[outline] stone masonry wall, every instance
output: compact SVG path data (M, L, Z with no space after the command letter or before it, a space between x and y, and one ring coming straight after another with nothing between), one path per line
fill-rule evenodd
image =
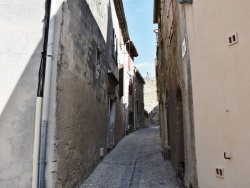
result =
M144 106L143 108L144 102L144 84L140 77L137 75L140 73L136 73L135 76L135 118L135 128L139 128L144 127ZM138 108L137 106L138 104Z
M159 110L157 98L157 94L156 89L157 91L156 84L156 79L146 78L144 78L145 82L144 89L144 97L145 109L149 114L149 126L159 126Z
M62 17L60 43L60 47L58 59L57 94L57 155L57 164L58 168L56 174L57 181L55 187L77 187L94 169L100 161L99 149L103 147L106 152L107 144L107 129L109 120L108 85L108 69L118 78L118 70L117 65L112 57L113 39L113 28L111 10L111 5L106 0L102 8L108 21L106 26L107 30L107 38L104 38L96 21L86 1L76 0L67 0L62 6ZM123 117L121 101L116 94L116 111L115 140L116 142L122 137L123 127L122 121ZM98 52L101 58L97 61Z
M178 1L173 1L173 17L174 21L173 30L173 34L170 38L168 23L168 10L164 8L161 11L163 20L159 20L158 44L156 73L157 77L157 90L160 109L161 139L163 148L165 148L172 162L178 176L182 179L181 174L181 162L185 162L185 171L184 184L188 187L197 187L197 178L196 165L195 146L193 112L192 108L193 104L192 97L192 90L190 66L188 49L183 59L182 56L182 45L183 39L187 36L186 33L184 13L184 9L182 5L179 5ZM166 2L162 3L162 7L167 7Z

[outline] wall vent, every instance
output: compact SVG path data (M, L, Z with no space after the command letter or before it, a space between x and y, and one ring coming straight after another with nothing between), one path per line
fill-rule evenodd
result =
M228 37L228 45L230 45L234 44L238 42L238 33L236 33Z
M215 167L216 175L216 177L223 178L224 178L224 168L220 167Z

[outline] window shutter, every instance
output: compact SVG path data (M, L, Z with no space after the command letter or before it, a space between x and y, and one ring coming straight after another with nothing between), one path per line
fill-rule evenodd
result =
M124 68L121 68L119 71L119 97L122 97L123 95L123 74Z
M117 61L117 41L115 31L113 28L113 50L112 54L115 61L116 63Z
M132 95L132 82L129 82L129 95Z
M116 41L116 47L115 52L116 50L115 56L116 54L115 60L116 58L116 63L119 63L117 62L118 58L118 39L117 37L115 43Z

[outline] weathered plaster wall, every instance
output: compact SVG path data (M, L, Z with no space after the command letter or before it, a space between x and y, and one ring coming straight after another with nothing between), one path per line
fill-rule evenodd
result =
M0 187L18 187L22 188L31 187L32 173L33 141L36 97L37 85L38 71L40 63L42 47L42 33L43 25L42 21L44 17L44 1L6 1L0 0L0 29L1 38L0 47L0 84L1 88L0 93L0 153Z
M88 6L86 1L66 1L60 0L55 3L56 15L54 37L49 113L49 119L47 149L46 181L47 187L75 187L91 172L100 160L99 153L100 146L106 149L107 139L107 129L109 116L108 111L108 85L107 78L108 68L118 79L118 68L111 55L113 48L113 26L116 31L120 31L114 10L113 1L101 1L97 3L99 16L93 15L89 8L94 6L91 2ZM32 2L28 1L20 3L11 1L6 2L1 1L0 9L2 13L0 17L1 34L0 55L0 83L2 87L0 103L0 144L1 148L0 157L0 187L31 187L32 173L32 161L34 134L35 106L38 72L41 57L44 10L44 1ZM119 141L124 133L122 103L117 95L116 102L116 110L115 143ZM100 66L97 66L97 51L101 51ZM99 20L97 25L96 18Z
M113 25L110 3L102 4L102 10L108 10L105 15L108 19L101 28L106 28L107 32L107 39L105 39L95 18L90 7L93 4L88 4L84 1L69 1L63 3L62 10L62 17L60 43L60 48L58 57L57 96L57 149L57 153L58 157L57 162L58 169L56 174L58 187L75 187L89 175L100 161L99 150L102 146L106 152L107 142L107 131L109 119L108 86L108 68L118 79L118 68L112 56L113 44ZM123 123L121 123L123 119L122 106L119 98L117 94L116 103L116 109L115 140L116 142L122 137L123 127ZM101 53L99 63L97 60L97 55L98 51Z

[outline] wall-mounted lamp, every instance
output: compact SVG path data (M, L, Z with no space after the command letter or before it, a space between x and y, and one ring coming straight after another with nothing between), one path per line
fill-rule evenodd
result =
M193 2L193 0L179 0L179 4L186 4L184 3L192 4Z

